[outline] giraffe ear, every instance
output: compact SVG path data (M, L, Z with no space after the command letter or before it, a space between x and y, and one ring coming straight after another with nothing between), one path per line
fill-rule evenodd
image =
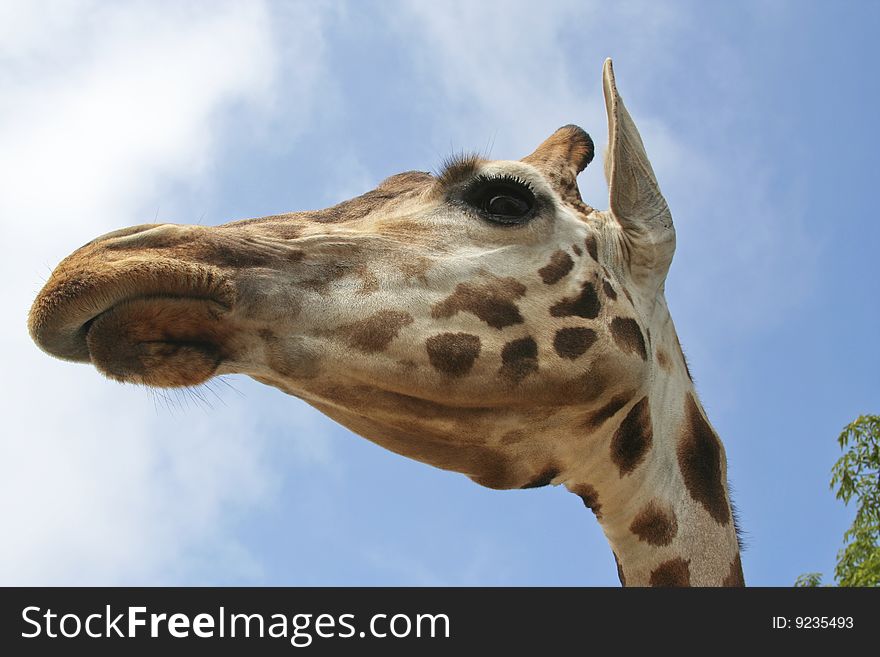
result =
M629 264L634 276L646 283L662 284L670 265L675 247L675 235L670 210L661 192L638 131L617 90L611 59L606 59L603 69L603 86L608 122L609 143L605 161L605 172L609 187L610 211L628 237L631 247Z
M576 186L576 177L592 160L594 156L594 144L588 133L578 126L569 124L558 129L552 135L539 145L535 151L521 160L547 172L552 172L563 179L568 183Z

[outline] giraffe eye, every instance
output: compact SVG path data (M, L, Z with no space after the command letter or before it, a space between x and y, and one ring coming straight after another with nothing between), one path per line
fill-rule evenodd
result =
M531 219L535 205L535 197L527 182L515 178L506 176L494 178L480 177L471 184L464 194L464 199L467 204L476 209L487 219L494 222L507 225L523 224Z

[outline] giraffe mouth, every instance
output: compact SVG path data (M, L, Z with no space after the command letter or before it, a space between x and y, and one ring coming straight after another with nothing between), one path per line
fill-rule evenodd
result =
M198 385L211 378L226 355L229 335L228 322L222 321L227 309L210 299L152 296L127 300L117 304L88 322L84 327L86 344L92 364L101 372L110 378L123 382L138 383L155 387L174 387Z
M225 355L230 329L225 319L233 305L235 294L230 281L215 268L168 258L153 258L148 261L130 257L117 261L89 262L87 253L74 253L58 266L35 300L28 319L30 334L39 347L54 357L77 362L91 362L101 372L113 379L163 387L195 385L211 377Z

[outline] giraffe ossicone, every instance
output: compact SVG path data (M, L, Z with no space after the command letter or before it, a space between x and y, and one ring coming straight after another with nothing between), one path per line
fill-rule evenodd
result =
M610 60L604 65L603 84L610 133L604 170L609 184L610 209L598 211L582 201L576 179L594 157L593 141L580 127L565 125L520 161L492 161L477 157L456 157L438 173L408 172L389 177L374 190L328 209L236 221L219 226L139 225L95 238L60 263L33 304L29 319L30 334L40 347L58 358L91 363L109 378L161 387L197 385L219 374L242 373L300 398L358 434L402 455L465 475L491 488L527 488L562 483L594 511L611 545L621 580L626 585L743 585L743 575L727 484L725 452L698 401L665 300L664 283L676 245L672 220L635 125L618 94Z

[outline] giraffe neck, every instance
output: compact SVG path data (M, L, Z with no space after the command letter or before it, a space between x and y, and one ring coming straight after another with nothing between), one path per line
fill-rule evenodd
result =
M622 584L629 586L734 586L743 584L738 543L726 479L726 460L723 447L706 419L689 378L663 373L658 366L651 390L630 400L609 418L600 415L593 420L602 424L592 436L588 457L565 483L595 513L611 545ZM682 358L680 371L686 369Z

